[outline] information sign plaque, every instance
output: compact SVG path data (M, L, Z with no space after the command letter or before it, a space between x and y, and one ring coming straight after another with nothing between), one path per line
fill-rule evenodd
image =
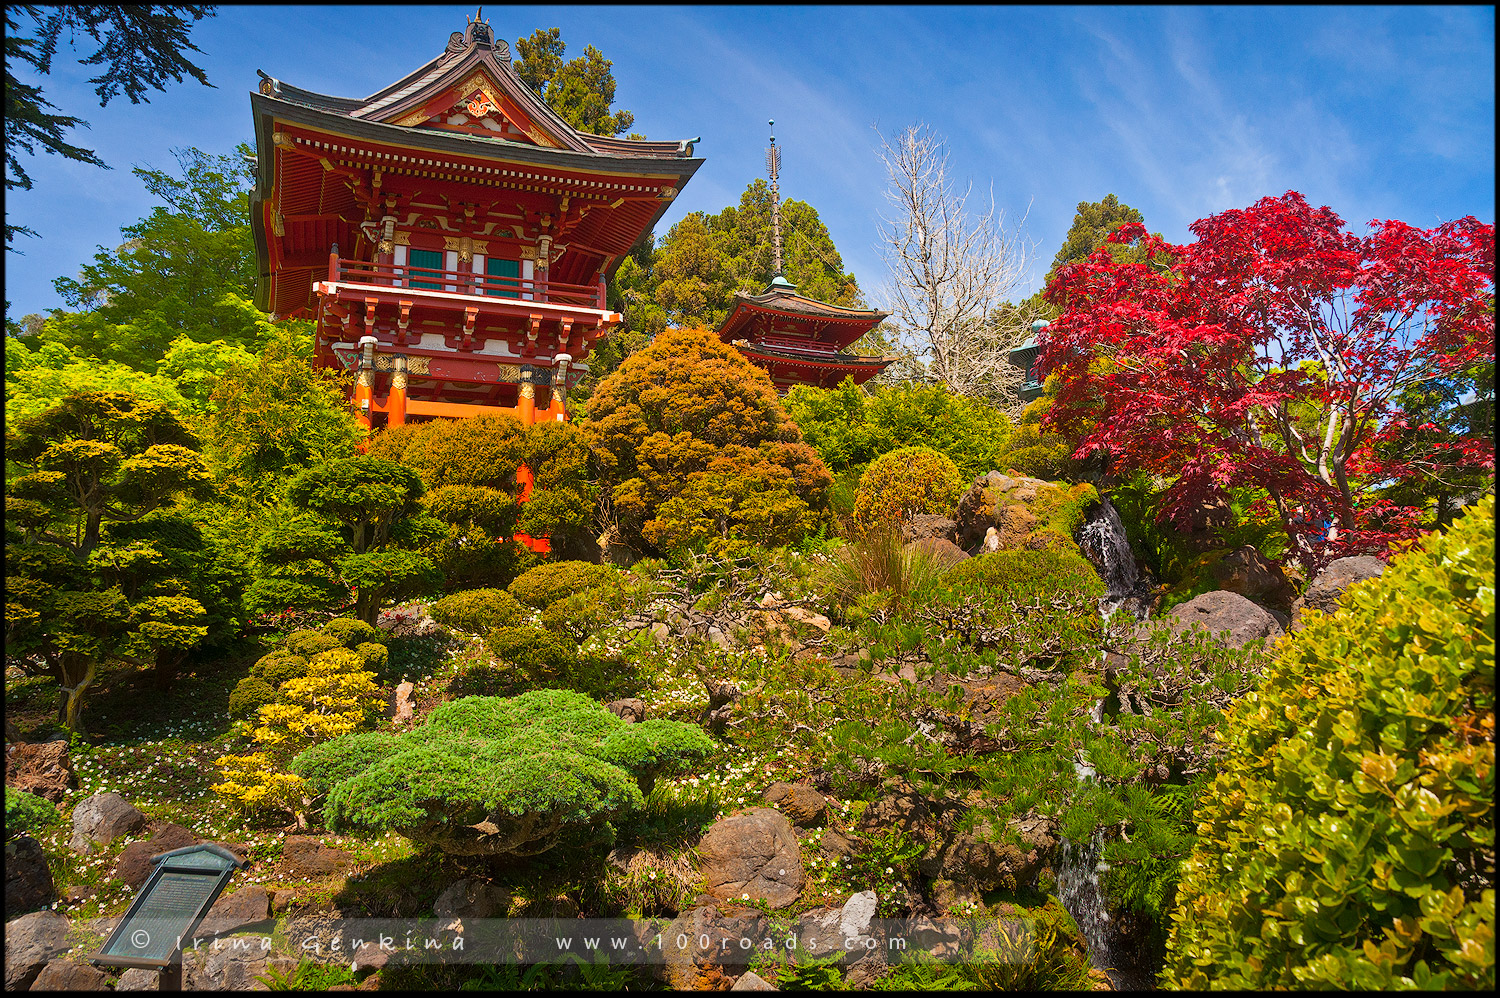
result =
M183 940L189 939L232 876L233 872L247 863L221 847L205 843L154 856L157 866L126 914L92 960L95 965L165 970L180 963L179 949Z

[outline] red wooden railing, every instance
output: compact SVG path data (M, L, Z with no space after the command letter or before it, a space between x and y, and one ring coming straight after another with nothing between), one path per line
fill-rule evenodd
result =
M336 251L330 255L328 281L436 291L458 294L604 309L606 305L605 283L602 279L594 286L516 277L502 277L479 273L363 261L337 257Z

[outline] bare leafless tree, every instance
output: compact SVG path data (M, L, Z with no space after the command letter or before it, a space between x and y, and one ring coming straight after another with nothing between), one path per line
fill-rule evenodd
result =
M1009 363L1009 352L1031 336L1030 316L1021 305L1000 308L1015 296L1030 267L1035 248L1021 233L1026 219L1009 228L992 195L982 214L969 207L972 181L961 190L949 172L946 143L923 123L909 127L892 143L881 134L882 156L890 179L887 194L894 217L882 216L881 249L889 271L885 293L903 348L922 363L929 379L943 382L960 394L981 397L1008 410L1019 411L1018 389L1025 373Z

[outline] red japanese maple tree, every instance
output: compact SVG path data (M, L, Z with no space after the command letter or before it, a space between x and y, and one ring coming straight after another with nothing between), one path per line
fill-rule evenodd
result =
M1288 549L1310 570L1326 558L1359 551L1384 554L1393 541L1417 534L1422 511L1382 500L1380 489L1408 471L1373 445L1406 420L1398 400L1411 386L1452 375L1494 353L1494 226L1467 217L1424 231L1396 221L1371 222L1367 236L1355 236L1329 207L1312 209L1299 193L1290 193L1196 221L1190 228L1198 241L1178 247L1151 236L1139 224L1122 226L1110 239L1142 242L1147 260L1123 264L1103 250L1058 272L1044 293L1065 313L1047 328L1040 370L1061 375L1047 425L1082 437L1076 458L1104 450L1120 469L1142 469L1173 481L1157 518L1179 520L1194 503L1229 485L1263 489L1292 541ZM1469 438L1425 458L1493 469L1493 441Z

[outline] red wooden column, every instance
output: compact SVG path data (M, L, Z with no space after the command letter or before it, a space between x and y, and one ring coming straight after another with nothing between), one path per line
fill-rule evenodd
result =
M353 395L354 416L362 427L368 430L371 425L371 411L373 399L374 371L374 351L377 341L374 336L366 335L359 342L361 350L357 380Z
M397 355L394 360L394 364L389 395L387 401L388 426L404 426L407 404L407 383L408 379L407 360L404 355Z

